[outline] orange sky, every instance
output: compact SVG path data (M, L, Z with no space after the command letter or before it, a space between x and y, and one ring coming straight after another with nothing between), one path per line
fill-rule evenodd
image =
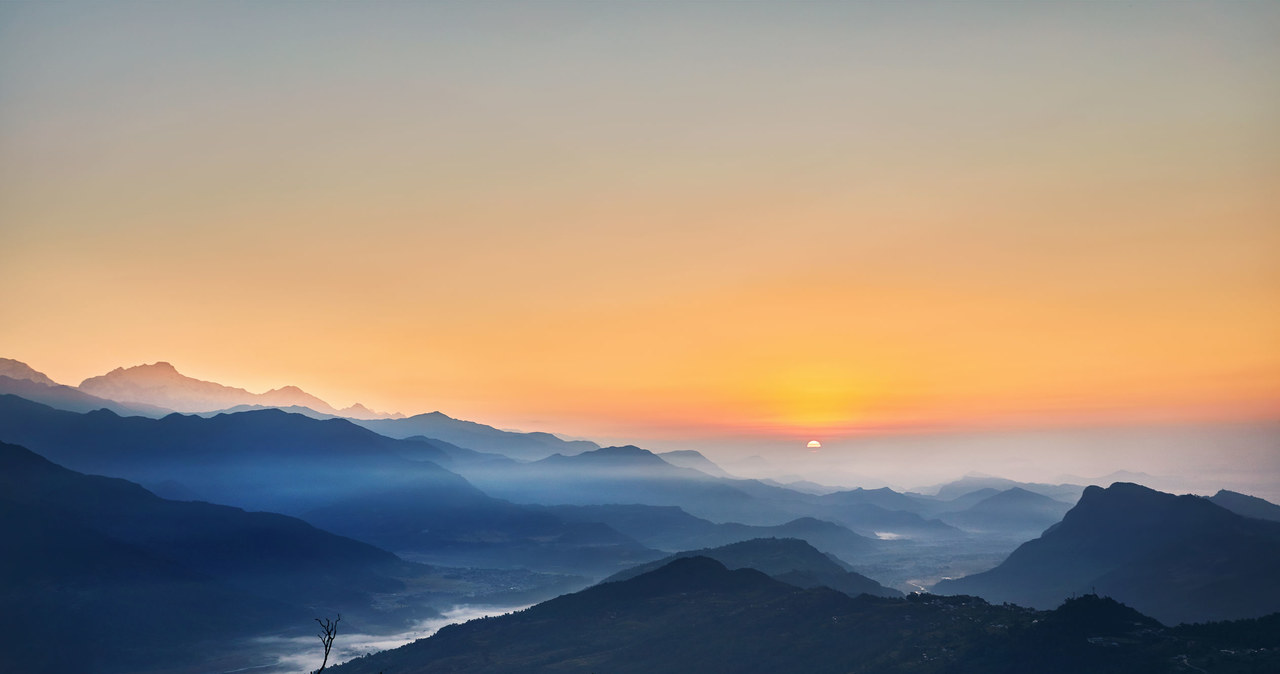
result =
M189 375L259 390L293 383L332 402L411 412L436 410L501 426L634 439L920 427L1280 418L1280 7L1271 4L990 6L762 5L545 4L300 6L295 4L85 5L0 5L0 352L70 384L119 366L167 360Z

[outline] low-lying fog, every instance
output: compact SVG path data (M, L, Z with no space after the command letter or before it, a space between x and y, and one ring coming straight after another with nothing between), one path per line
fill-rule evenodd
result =
M445 626L487 616L496 616L525 609L528 605L504 607L459 605L443 612L442 617L417 622L409 629L398 633L375 635L343 631L345 625L341 623L329 658L328 667L368 654L395 648L419 639L430 636ZM234 670L235 673L275 674L311 672L319 668L324 656L318 636L300 637L265 637L252 640L250 648L259 653L266 664Z
M974 472L1022 481L1083 484L1125 470L1146 476L1116 476L1164 491L1210 495L1223 488L1259 496L1274 502L1280 500L1280 423L1266 423L1100 428L921 434L888 434L806 438L802 440L744 438L725 441L650 443L660 451L695 448L736 476L791 481L802 479L833 486L891 487L919 492ZM807 439L821 440L823 447L815 451L804 447Z

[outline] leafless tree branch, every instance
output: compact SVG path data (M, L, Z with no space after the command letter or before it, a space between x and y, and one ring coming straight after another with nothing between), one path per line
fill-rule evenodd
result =
M324 659L320 668L315 670L315 674L319 674L326 668L333 642L336 637L338 624L341 619L340 612L334 620L315 618L316 622L320 625L321 631L318 636L322 643L324 650Z

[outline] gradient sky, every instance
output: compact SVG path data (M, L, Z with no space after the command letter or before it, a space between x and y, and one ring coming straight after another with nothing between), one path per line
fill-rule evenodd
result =
M642 440L767 435L827 438L860 431L1280 418L1280 3L136 3L0 3L0 352L72 384L115 367L168 359L186 374L259 391L293 383L330 401L412 413L435 410L500 426Z

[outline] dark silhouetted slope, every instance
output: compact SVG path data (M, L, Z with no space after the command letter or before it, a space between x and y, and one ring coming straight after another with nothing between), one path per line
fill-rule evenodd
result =
M1208 500L1235 513L1243 516L1274 521L1280 521L1280 506L1260 498L1227 490L1221 490Z
M165 501L128 480L85 475L61 467L19 446L0 442L0 538L10 543L0 562L0 592L5 598L4 655L26 665L8 671L136 671L170 662L200 662L190 650L204 652L209 641L292 629L305 624L316 610L337 606L367 623L374 618L367 609L373 595L404 589L397 577L418 573L418 568L372 546L325 532L294 518L209 504ZM93 642L94 647L71 655L65 652L65 640Z
M471 672L505 673L604 672L627 674L661 672L867 674L882 672L1052 674L1206 671L1267 672L1280 665L1280 631L1266 631L1275 621L1218 624L1217 629L1164 629L1150 619L1107 599L1079 599L1048 613L1011 606L993 606L977 598L919 595L898 599L863 596L855 598L825 588L799 589L750 569L731 570L707 557L682 558L631 579L603 584L514 613L447 627L432 637L338 666L336 674Z
M1263 615L1280 610L1280 524L1240 516L1197 496L1174 496L1129 483L1117 483L1108 488L1088 487L1077 505L1040 537L1021 545L1003 563L990 571L937 584L937 592L975 594L989 599L1045 608L1055 606L1070 596L1094 591L1117 599L1167 623L1245 618Z

